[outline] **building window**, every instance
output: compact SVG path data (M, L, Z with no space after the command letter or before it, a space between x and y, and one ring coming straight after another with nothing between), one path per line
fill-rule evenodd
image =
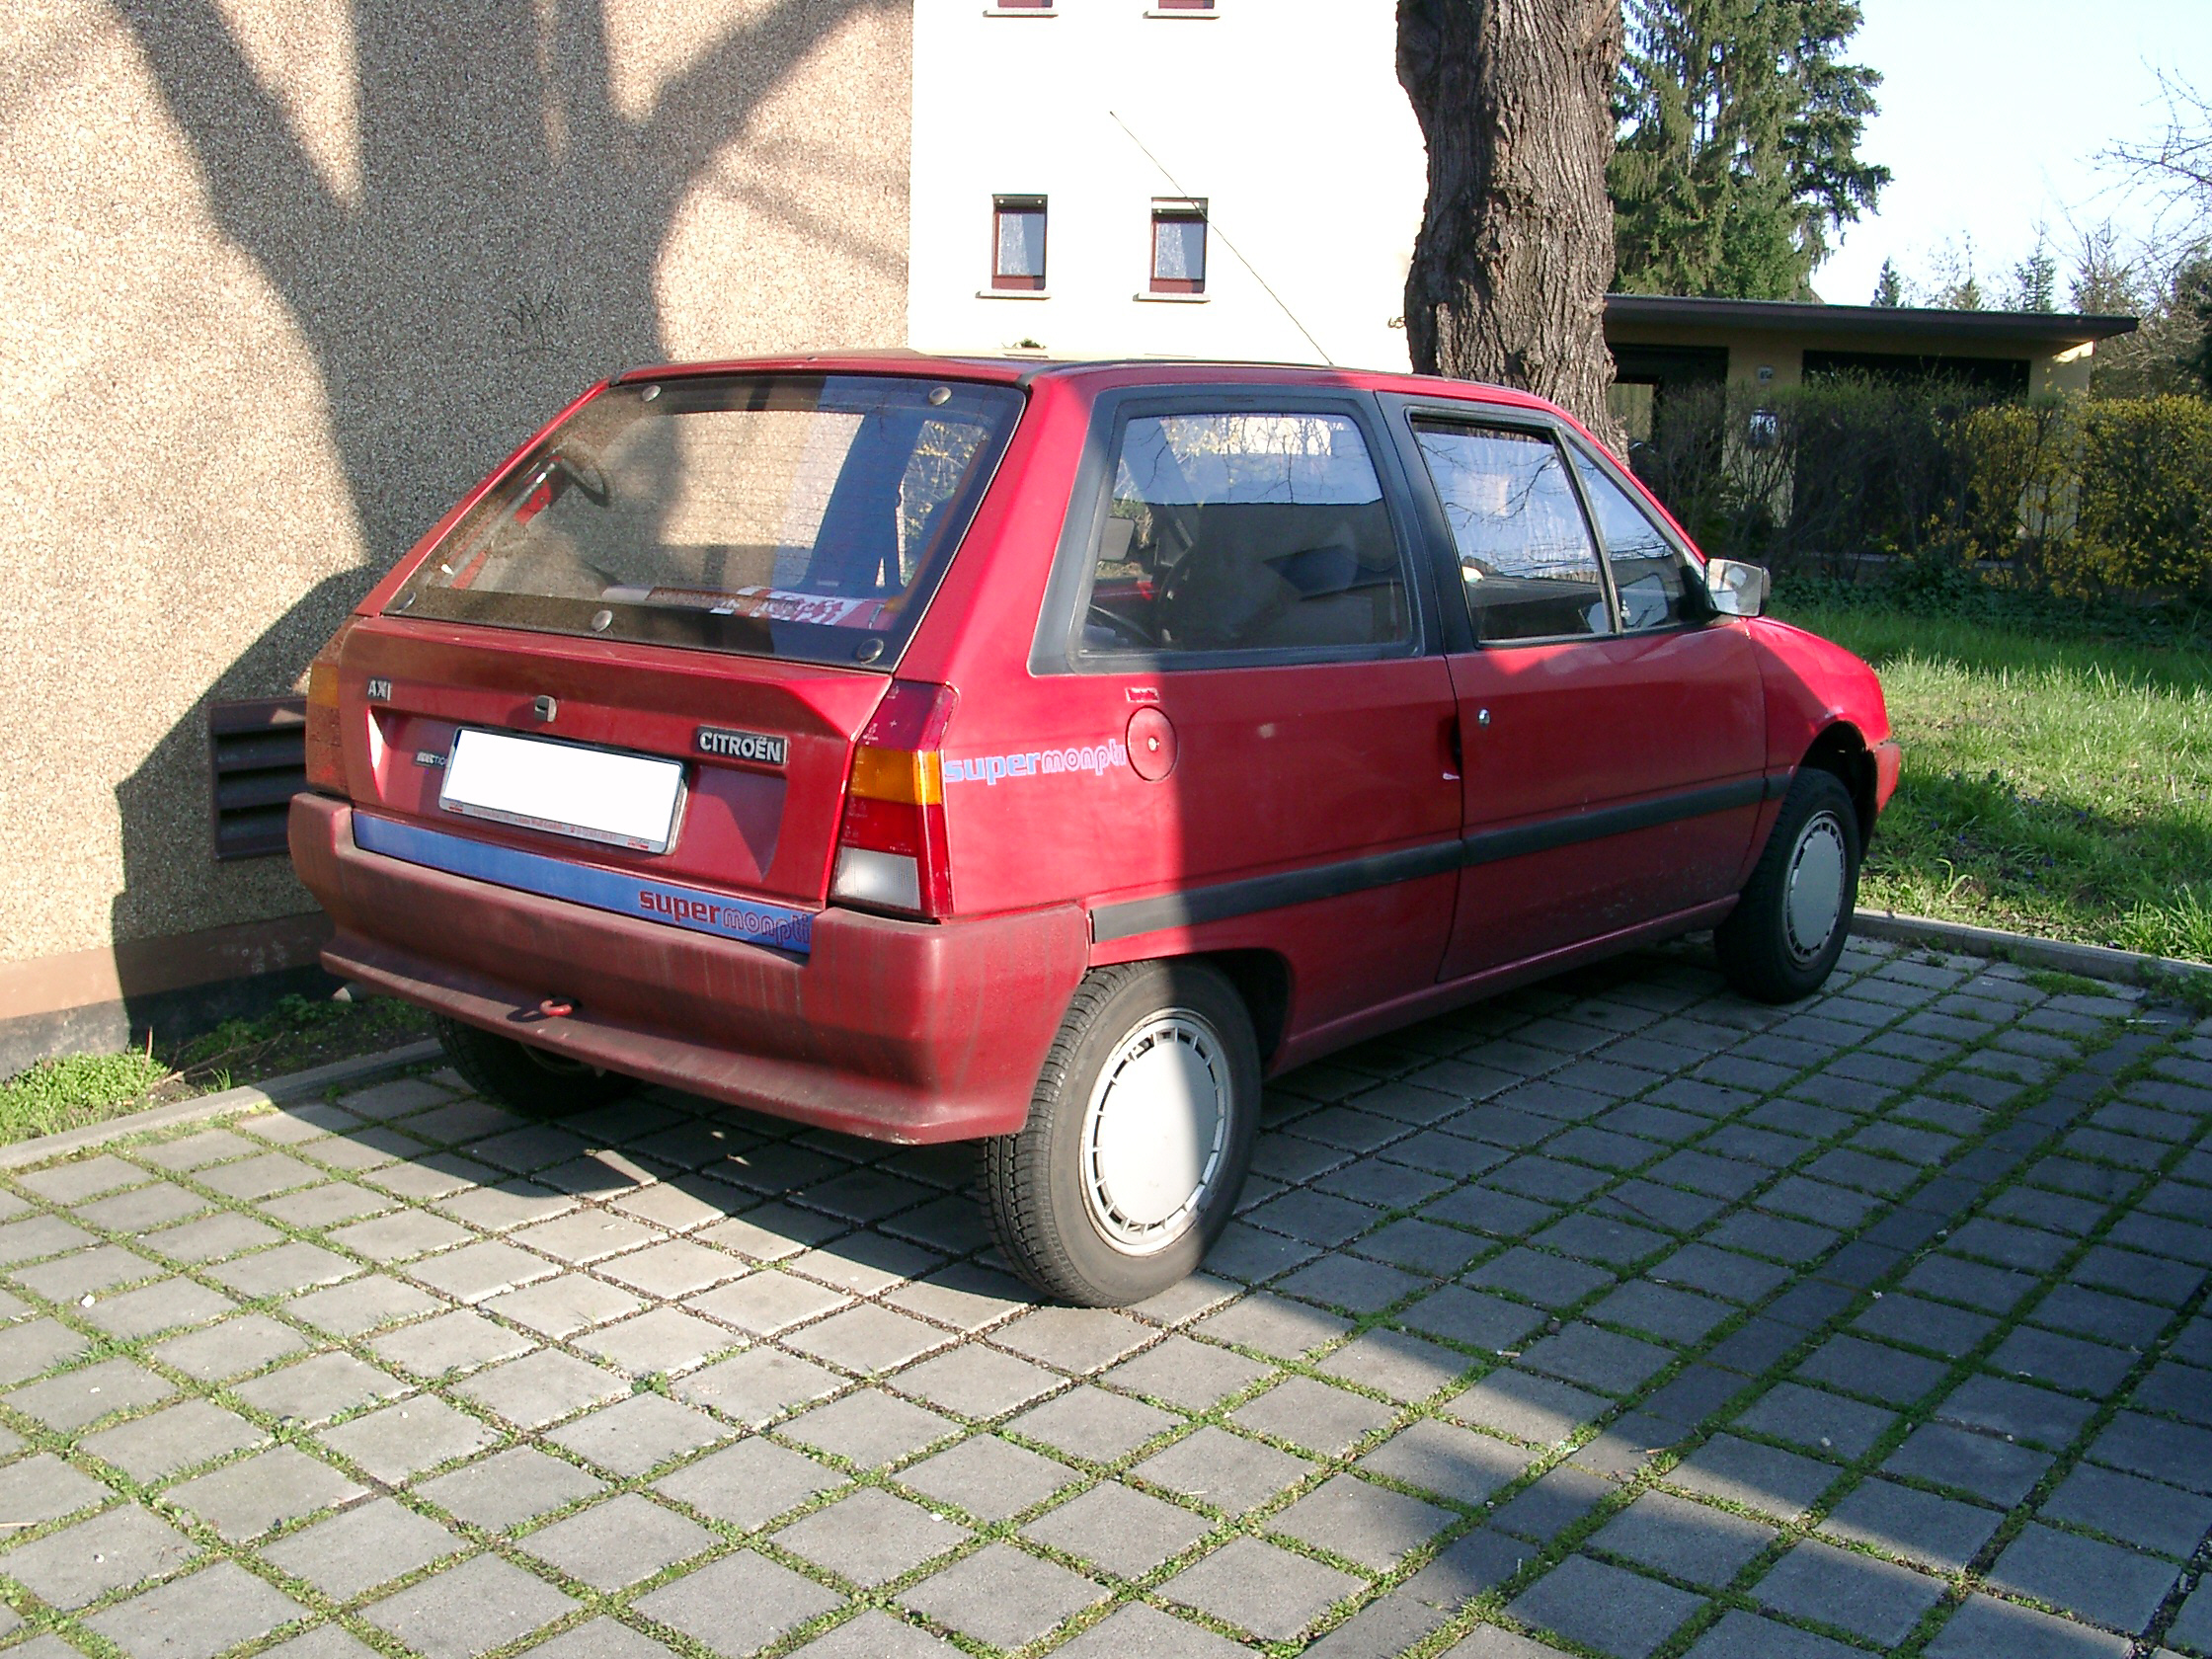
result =
M998 289L1041 291L1046 287L1046 250L1047 202L1043 197L1000 197L994 198L992 287Z
M1200 294L1205 291L1207 241L1206 203L1201 200L1157 201L1153 204L1150 288L1153 293Z
M1215 9L1215 0L1152 0L1153 9L1164 11L1210 12ZM1007 0L1001 0L1002 5Z
M1054 0L995 0L988 10L996 12L1011 11L1050 11L1054 9Z

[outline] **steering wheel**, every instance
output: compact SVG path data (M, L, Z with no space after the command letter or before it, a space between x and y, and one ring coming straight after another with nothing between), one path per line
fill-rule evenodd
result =
M1096 601L1087 603L1087 619L1101 624L1121 635L1132 637L1139 643L1156 647L1156 639L1133 620L1109 609Z
M548 471L559 470L595 506L605 509L610 499L610 486L598 464L588 456L573 455L564 450L555 452L550 458Z

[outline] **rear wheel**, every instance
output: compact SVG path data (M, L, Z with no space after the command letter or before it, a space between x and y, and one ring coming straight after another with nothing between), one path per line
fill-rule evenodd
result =
M440 1016L436 1021L437 1036L455 1069L477 1092L522 1112L537 1116L562 1116L595 1107L626 1095L638 1086L635 1080Z
M1714 932L1719 965L1732 987L1747 997L1775 1004L1810 995L1827 979L1844 947L1856 902L1860 855L1856 811L1847 787L1831 772L1805 767L1794 778L1759 861L1736 908Z
M985 1144L984 1198L999 1247L1029 1281L1052 1296L1082 1305L1118 1305L1146 1300L1193 1272L1229 1219L1247 1172L1257 1127L1260 1084L1257 1045L1244 1003L1224 977L1205 964L1170 961L1118 966L1093 972L1079 987L1047 1058L1025 1126Z

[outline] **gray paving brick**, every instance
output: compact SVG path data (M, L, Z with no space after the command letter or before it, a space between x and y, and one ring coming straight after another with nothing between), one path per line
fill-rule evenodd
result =
M1527 1346L1519 1364L1598 1391L1617 1394L1629 1392L1671 1363L1675 1356L1663 1347L1578 1321Z
M532 1339L475 1310L455 1309L373 1338L367 1345L378 1358L418 1377L429 1378L475 1369L528 1352L533 1345Z
M1995 1532L2002 1514L1909 1488L1878 1478L1870 1478L1847 1494L1822 1525L1822 1531L1845 1540L1866 1544L1884 1552L1955 1572L1960 1571Z
M144 1236L143 1243L172 1260L191 1263L209 1262L278 1240L282 1235L276 1228L235 1212L220 1212L186 1224L167 1227ZM167 1187L150 1189L158 1193L173 1193L179 1190ZM203 1208L204 1200L191 1199L193 1209Z
M2212 1652L2212 1589L2200 1588L2186 1599L2168 1632L2168 1640L2197 1652Z
M1092 1386L1074 1388L1016 1416L1007 1426L1012 1432L1079 1458L1101 1462L1115 1462L1174 1425L1180 1420L1151 1406Z
M1423 1418L1406 1427L1360 1460L1358 1466L1469 1506L1480 1504L1504 1485L1522 1475L1529 1462L1529 1453L1509 1443L1435 1419Z
M530 1650L534 1659L671 1659L672 1649L603 1616L570 1629ZM897 1653L897 1648L887 1648L886 1653Z
M432 1395L420 1395L354 1418L319 1435L323 1443L381 1481L395 1485L434 1466L483 1450L498 1438L492 1428Z
M1963 1490L2007 1509L2027 1495L2053 1461L2047 1456L1994 1437L1940 1424L1921 1426L1880 1465L1885 1471Z
M308 1610L233 1562L224 1561L118 1604L86 1619L91 1628L134 1659L204 1659L304 1617Z
M764 1270L690 1299L685 1305L721 1322L753 1335L770 1336L849 1304L852 1299L843 1293L780 1271Z
M1069 1659L1121 1659L1125 1656L1140 1656L1144 1659L1236 1659L1250 1650L1201 1626L1138 1602L1123 1607L1055 1653Z
M2173 1563L2031 1523L2004 1551L1986 1575L1992 1587L2024 1595L2127 1632L2140 1631L2158 1610L2178 1575Z
M875 1467L907 1457L957 1431L957 1424L939 1414L876 1389L863 1388L805 1412L784 1424L781 1432L790 1439L845 1459L863 1467Z
M577 1580L605 1593L635 1584L712 1547L717 1540L712 1532L636 1493L624 1493L528 1535L518 1547Z
M2095 1410L2092 1404L2010 1380L1981 1376L1968 1379L1937 1404L1936 1415L1971 1427L1981 1428L2055 1450L2065 1448Z
M655 1393L638 1393L583 1416L546 1435L544 1439L623 1477L631 1479L667 1462L727 1438L731 1431L707 1414Z
M2212 1494L2212 1431L2188 1425L2164 1422L2133 1411L2122 1411L2098 1436L2088 1453L2093 1461L2131 1472L2165 1480L2200 1493Z
M179 1484L166 1494L169 1501L204 1520L226 1539L234 1542L252 1539L277 1525L357 1498L365 1490L336 1470L290 1446L281 1446Z
M1319 1310L1263 1292L1245 1298L1205 1318L1193 1327L1196 1334L1282 1358L1296 1358L1349 1330L1349 1323Z
M84 1438L80 1448L142 1482L166 1477L184 1469L259 1444L268 1438L264 1431L246 1419L201 1399L191 1399Z
M283 1310L319 1329L338 1336L353 1337L402 1319L414 1318L447 1305L414 1286L380 1275L372 1275L287 1301Z
M1509 1611L1523 1620L1620 1659L1644 1659L1702 1604L1700 1597L1578 1554L1558 1565L1510 1604Z
M1240 1514L1304 1478L1312 1466L1294 1455L1231 1434L1218 1427L1208 1426L1134 1465L1134 1476L1231 1515Z
M545 1337L558 1340L636 1311L644 1304L637 1297L584 1273L568 1273L490 1298L481 1304L487 1312L521 1325Z
M1358 1588L1361 1580L1253 1539L1239 1537L1168 1580L1159 1593L1165 1598L1198 1610L1268 1640L1287 1641L1296 1637L1337 1599Z
M1240 1426L1326 1455L1339 1454L1391 1419L1390 1408L1366 1396L1295 1376L1236 1409L1230 1418Z
M1859 1650L1809 1631L1799 1629L1739 1610L1730 1610L1689 1649L1687 1659L1854 1659Z
M1589 1547L1636 1561L1675 1578L1723 1587L1778 1535L1774 1529L1718 1509L1663 1493L1646 1493L1613 1518L1588 1540Z
M1501 1532L1544 1544L1581 1520L1617 1490L1611 1482L1572 1465L1555 1466L1496 1511L1490 1523Z
M1456 1519L1451 1511L1348 1474L1336 1474L1270 1520L1270 1531L1314 1545L1379 1572L1390 1569L1409 1551L1423 1545Z
M1053 1510L1023 1529L1023 1536L1076 1557L1111 1574L1124 1578L1138 1578L1189 1547L1212 1529L1213 1522L1175 1505L1109 1480Z
M1886 1647L1901 1641L1944 1593L1943 1583L1893 1563L1808 1540L1795 1545L1750 1592L1759 1602L1788 1616L1838 1626Z
M1736 1303L1755 1303L1763 1300L1791 1277L1785 1269L1734 1251L1722 1250L1702 1242L1686 1246L1645 1271L1647 1280L1662 1285L1678 1285L1711 1294Z
M392 1397L407 1388L400 1380L343 1351L319 1353L237 1386L236 1393L249 1404L276 1417L305 1423L318 1423L376 1400Z
M140 1507L122 1506L0 1554L0 1573L26 1586L42 1600L58 1608L75 1609L145 1580L173 1573L198 1551L193 1540Z
M1971 1594L1924 1651L1928 1659L1986 1659L2001 1654L2007 1659L2123 1659L2130 1649L2126 1639L1984 1595Z
M2085 1462L2077 1466L2043 1505L2041 1513L2050 1518L2094 1529L2134 1544L2181 1558L2190 1556L2212 1527L2212 1498L2153 1480Z
M750 1426L758 1427L790 1409L833 1392L840 1381L829 1370L771 1348L756 1348L671 1382L671 1391L678 1398Z
M1518 1246L1476 1267L1464 1276L1466 1283L1475 1287L1498 1290L1545 1307L1562 1307L1615 1281L1616 1275L1602 1268Z
M1872 1304L1852 1322L1855 1329L1893 1342L1909 1344L1956 1359L1973 1350L1998 1324L1996 1318L1899 1293L1893 1293Z
M544 1350L475 1373L454 1385L454 1390L519 1428L538 1428L592 1405L617 1398L628 1391L626 1382L608 1372L562 1352Z
M1036 1453L991 1436L975 1436L901 1471L899 1481L930 1498L959 1508L988 1522L1005 1522L1080 1478L1075 1471Z
M150 1352L161 1362L201 1382L220 1382L255 1371L275 1361L304 1350L307 1340L290 1326L264 1314L247 1314L156 1344Z
M480 1554L366 1607L361 1616L430 1659L466 1659L516 1640L569 1613L577 1604L569 1596L518 1567L493 1556Z
M335 1600L346 1601L468 1547L464 1540L386 1497L339 1514L264 1547L261 1554L286 1573L304 1580Z
M419 1494L465 1522L498 1532L604 1489L601 1482L591 1475L532 1447L520 1446L503 1451L422 1484Z
M1755 1432L1851 1459L1862 1457L1896 1420L1896 1414L1831 1393L1790 1382L1779 1383L1738 1416L1737 1423Z
M1446 1412L1451 1416L1474 1426L1493 1429L1523 1441L1557 1444L1611 1407L1605 1398L1556 1381L1501 1367L1478 1381L1447 1403Z
M116 1358L70 1371L10 1391L5 1400L11 1407L56 1430L75 1431L119 1411L136 1410L176 1394L176 1386L159 1376L127 1359Z
M1785 1519L1795 1519L1837 1480L1840 1471L1833 1465L1725 1434L1714 1436L1666 1475L1670 1484Z
M1246 1387L1269 1374L1269 1368L1244 1356L1176 1334L1110 1369L1100 1380L1108 1385L1170 1402L1195 1411L1207 1409L1220 1400Z
M1987 1359L1991 1368L2071 1391L2105 1395L2113 1391L2136 1363L2138 1355L2128 1350L2024 1326L2014 1331Z

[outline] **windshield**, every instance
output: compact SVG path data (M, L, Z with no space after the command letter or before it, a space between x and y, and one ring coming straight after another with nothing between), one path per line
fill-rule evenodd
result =
M887 669L896 662L973 514L1021 409L1021 394L1009 387L915 378L789 376L685 378L615 386L584 406L461 521L409 580L386 613Z

